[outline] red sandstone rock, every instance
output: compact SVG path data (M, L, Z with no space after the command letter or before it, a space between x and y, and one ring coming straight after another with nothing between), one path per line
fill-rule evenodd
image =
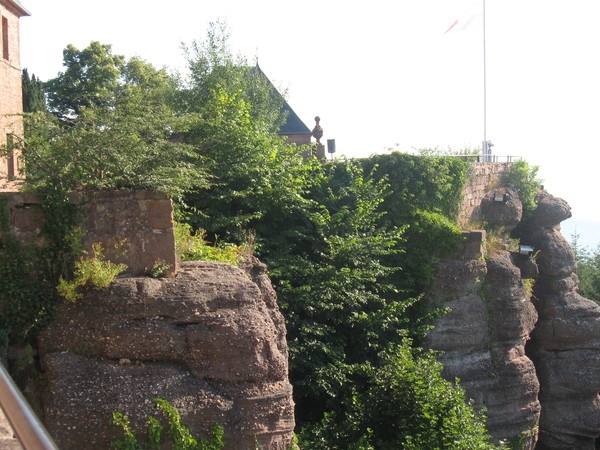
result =
M532 361L525 355L525 342L534 326L537 315L521 282L520 271L514 264L509 253L503 251L491 256L486 260L453 260L440 262L428 299L440 306L450 307L451 311L436 321L434 329L428 332L426 347L444 351L439 359L445 365L444 376L450 380L459 378L469 397L475 400L475 406L486 408L488 430L495 441L519 439L524 436L525 449L535 443L536 433L529 434L539 419L540 406L537 398L539 386Z
M523 269L516 265L517 260L507 251L499 251L483 260L474 253L469 257L460 251L456 259L442 261L437 265L436 274L428 291L427 300L438 306L448 307L451 311L435 322L435 328L429 331L425 344L429 348L444 351L439 359L444 365L444 376L450 380L459 379L468 396L475 401L475 407L486 407L487 427L494 441L507 440L521 440L525 448L532 448L537 438L535 426L540 416L540 404L538 400L539 385L534 365L525 353L525 344L537 320L537 313L522 282ZM479 197L483 201L480 208L475 208L474 212L491 223L505 227L514 228L521 219L522 207L515 190L507 189L511 200L501 204L493 204L492 192L480 192ZM526 272L537 272L530 267L525 267Z
M40 353L44 369L48 376L48 387L45 397L46 425L61 449L108 448L109 442L121 436L119 430L107 424L113 410L127 413L137 431L141 429L148 414L157 414L150 399L161 397L171 402L181 413L184 422L195 435L206 432L211 425L222 425L225 429L226 449L254 449L255 439L261 448L278 449L288 448L292 444L294 423L292 395L287 373L287 347L282 317L277 308L275 294L265 274L265 266L255 260L246 264L247 272L227 264L210 262L182 263L182 269L175 278L120 278L106 291L91 295L78 302L63 305L53 323L40 337Z
M541 386L540 396L541 408L539 449L595 449L595 439L600 435L600 337L600 305L582 297L577 293L578 279L574 272L576 268L575 255L562 235L557 230L560 222L570 216L570 210L565 201L545 194L538 196L539 205L534 216L522 228L522 233L539 251L538 257L539 275L536 283L534 304L539 314L539 321L527 347L527 352L535 363Z

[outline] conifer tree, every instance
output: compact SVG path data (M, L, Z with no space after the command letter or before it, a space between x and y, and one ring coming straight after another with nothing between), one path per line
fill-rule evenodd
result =
M33 74L30 77L27 69L25 68L22 72L22 88L23 108L23 112L27 113L34 112L40 112L47 111L46 98L42 81Z

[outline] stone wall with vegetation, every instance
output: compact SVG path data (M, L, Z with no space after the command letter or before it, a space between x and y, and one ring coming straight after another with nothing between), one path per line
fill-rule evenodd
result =
M478 222L482 220L481 215L480 206L485 196L493 186L500 184L502 176L510 166L510 163L494 163L480 162L471 164L469 170L469 176L463 191L463 202L458 220L459 224L466 226L470 223Z
M126 263L131 274L142 274L151 269L156 263L161 261L170 266L173 272L176 268L176 264L172 201L163 194L151 191L99 191L95 192L74 192L69 195L70 201L81 206L82 217L81 226L84 247L89 251L93 243L101 243L107 257L115 262ZM35 242L44 223L44 216L39 199L32 193L0 193L0 199L5 199L8 215L8 225L22 243Z
M473 169L477 174L466 186L462 215L487 228L481 254L471 249L439 262L427 295L430 304L447 307L449 312L436 320L425 341L426 347L444 351L439 360L444 363L444 376L451 380L458 378L475 405L486 409L488 431L496 442L506 442L513 448L594 449L600 432L599 379L600 332L598 327L600 312L598 304L579 295L575 254L560 232L560 223L571 216L568 203L544 192L535 177L535 169L520 161L511 166L493 168L478 164ZM534 246L534 256L519 255L518 243ZM494 201L494 193L500 189L505 195L503 202Z

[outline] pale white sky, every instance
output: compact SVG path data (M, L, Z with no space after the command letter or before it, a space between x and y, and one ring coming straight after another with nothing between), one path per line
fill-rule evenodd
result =
M480 147L483 136L483 47L481 16L475 18L467 28L444 33L457 18L469 19L482 6L482 0L373 0L365 2L335 0L292 2L269 0L221 0L217 2L136 0L21 0L33 15L21 20L21 64L45 81L61 71L63 49L70 43L81 49L94 40L113 45L114 53L141 57L158 66L185 67L179 43L204 38L208 22L224 18L231 28L233 47L253 62L257 51L261 67L277 86L287 88L290 105L311 129L316 115L320 115L326 138L335 138L339 155L367 156L395 146L402 151L426 147ZM590 246L600 241L600 213L594 187L599 174L600 144L595 135L600 121L600 2L596 0L486 0L487 70L487 136L494 144L495 155L517 155L538 166L548 192L567 200L573 208L573 218L563 224L563 233L568 239L575 224Z

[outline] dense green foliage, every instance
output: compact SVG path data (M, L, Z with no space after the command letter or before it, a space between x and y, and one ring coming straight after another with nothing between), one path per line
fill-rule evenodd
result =
M63 52L63 62L66 70L60 73L57 77L46 82L46 88L50 110L62 118L67 118L79 115L84 108L96 106L105 107L110 107L115 90L118 86L120 70L124 63L124 58L119 55L112 55L111 45L105 45L93 41L86 49L80 51L72 45L68 45Z
M577 269L576 273L579 278L579 293L584 297L592 300L600 304L600 246L591 251L586 247L579 244L579 236L576 232L571 238L571 246L575 253L577 264Z
M179 215L185 223L188 252L202 258L193 240L243 242L249 234L255 235L257 255L268 264L287 326L290 355L290 377L295 387L296 417L303 436L314 436L315 448L389 448L399 445L468 448L469 441L478 445L486 440L481 418L473 412L458 389L442 380L439 367L430 354L409 350L408 339L418 339L436 312L423 310L418 298L432 273L433 262L455 248L462 236L454 223L468 166L458 159L393 153L356 161L337 161L325 164L299 156L304 149L286 143L274 133L281 122L280 99L259 69L252 69L228 50L226 33L214 24L206 41L188 47L190 77L181 83L137 59L128 61L111 53L110 46L93 43L82 52L70 46L65 51L66 71L46 85L50 107L59 120L33 116L36 132L25 140L24 156L30 188L63 194L70 189L119 189L152 188L166 191L178 200ZM196 236L189 228L207 230Z
M29 131L23 144L23 160L29 188L37 190L47 187L64 192L75 189L153 189L162 191L173 197L180 197L186 190L206 184L206 175L198 154L187 145L168 139L175 133L187 130L189 119L176 113L169 103L176 81L166 73L137 58L126 61L124 57L112 54L110 46L93 42L82 52L70 45L64 52L65 71L46 85L51 110L59 120L42 113L27 117L26 124Z
M133 433L128 417L118 412L113 412L111 423L122 429L125 435L122 439L112 442L112 448L116 450L128 450L161 449L167 443L172 450L219 450L223 448L224 444L222 439L224 431L222 427L218 425L212 427L209 437L194 438L187 427L181 423L181 417L179 413L170 403L163 399L157 398L153 400L157 407L166 419L168 424L167 437L163 434L164 428L160 421L153 416L149 416L147 420L147 430L145 438L139 438Z
M461 229L455 224L464 186L467 178L467 163L460 159L429 156L417 156L395 152L388 155L376 155L360 161L366 171L373 170L375 179L389 179L391 194L386 197L379 209L385 213L380 224L384 226L408 226L405 235L404 253L397 254L389 263L396 267L402 267L403 271L395 277L393 284L417 296L433 274L433 263L440 257L447 257L462 241Z
M442 367L431 352L411 348L406 339L401 345L393 346L381 356L381 365L377 367L366 364L360 368L360 374L366 381L366 389L358 390L353 385L354 391L347 400L350 404L346 420L339 424L335 413L326 414L321 424L300 435L302 448L321 449L489 449L497 448L489 443L482 414L473 409L461 388L446 381L441 376Z
M38 112L43 112L47 110L46 102L46 98L42 81L40 80L34 75L30 77L27 69L23 69L22 74L22 90L23 112L27 113Z
M55 287L61 277L69 277L74 268L74 260L80 249L79 244L78 226L80 217L78 208L64 199L61 195L51 192L40 192L41 208L46 218L40 234L40 242L26 245L19 242L8 226L8 214L7 203L0 198L0 275L0 302L2 309L0 316L0 339L5 343L20 344L28 342L35 342L36 333L47 324L61 299Z
M260 236L267 229L259 229L266 220L285 220L294 209L305 203L301 195L306 187L312 164L307 164L300 156L301 148L287 144L274 133L283 119L280 110L283 100L257 66L251 69L243 58L233 56L227 44L227 33L222 24L212 24L206 41L193 43L188 54L191 74L178 95L178 107L182 113L192 114L194 118L185 137L185 142L193 146L203 159L203 165L211 175L211 185L187 195L186 202L190 208L187 220L196 228L205 229L211 235L217 235L224 240L241 240L244 229L255 228Z

